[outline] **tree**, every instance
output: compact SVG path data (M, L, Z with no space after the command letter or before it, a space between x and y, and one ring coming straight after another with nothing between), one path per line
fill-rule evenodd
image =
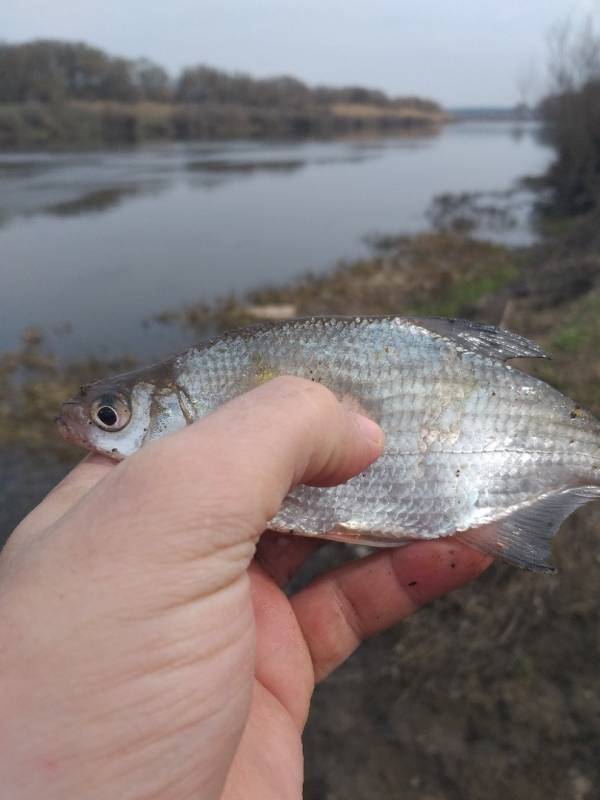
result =
M593 19L588 19L579 28L568 22L553 29L549 41L549 61L550 91L540 105L540 114L546 124L548 140L556 151L556 159L546 176L553 195L553 204L558 211L566 213L581 213L600 206L600 33L596 30Z
M138 88L141 95L144 99L156 102L166 102L171 99L172 91L171 81L169 76L165 69L159 65L145 58L140 58L133 65L133 72L132 77L135 84Z

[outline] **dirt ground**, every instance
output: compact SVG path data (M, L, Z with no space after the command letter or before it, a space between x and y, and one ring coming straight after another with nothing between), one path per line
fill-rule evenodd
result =
M600 511L587 507L561 531L556 552L559 571L557 576L536 575L495 563L478 581L427 607L392 630L363 645L345 665L318 688L305 737L307 763L305 800L374 800L380 798L411 800L593 800L600 797L600 609L598 594L600 571ZM336 546L319 556L330 562L339 557Z

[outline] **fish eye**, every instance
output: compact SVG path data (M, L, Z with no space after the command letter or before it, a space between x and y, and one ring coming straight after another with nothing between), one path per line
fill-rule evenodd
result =
M92 405L91 412L91 416L94 423L103 430L110 431L118 431L123 429L127 425L131 418L131 411L124 397L118 394L104 394L96 399Z
M112 427L117 424L118 420L118 415L114 408L110 406L101 406L97 412L97 418L104 426L108 427Z

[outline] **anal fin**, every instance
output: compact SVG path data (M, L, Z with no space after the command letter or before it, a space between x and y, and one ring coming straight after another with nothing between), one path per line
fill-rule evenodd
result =
M496 557L516 566L530 570L550 573L555 571L552 561L551 540L564 520L579 507L592 500L600 498L600 487L582 487L540 497L532 504L513 513L501 520L457 534L456 538L473 548L491 556Z

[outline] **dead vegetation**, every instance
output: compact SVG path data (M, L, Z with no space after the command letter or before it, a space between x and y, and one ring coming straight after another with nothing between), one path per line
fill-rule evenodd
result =
M445 231L409 237L380 237L372 241L376 253L371 257L352 263L342 263L326 277L310 275L291 286L253 291L244 298L228 297L213 306L195 304L183 309L163 313L154 321L184 325L203 337L209 329L223 330L251 323L260 318L282 318L282 309L297 316L324 314L356 315L375 314L426 314L472 317L489 311L487 304L493 304L519 276L519 254L506 247L476 240L454 232Z

